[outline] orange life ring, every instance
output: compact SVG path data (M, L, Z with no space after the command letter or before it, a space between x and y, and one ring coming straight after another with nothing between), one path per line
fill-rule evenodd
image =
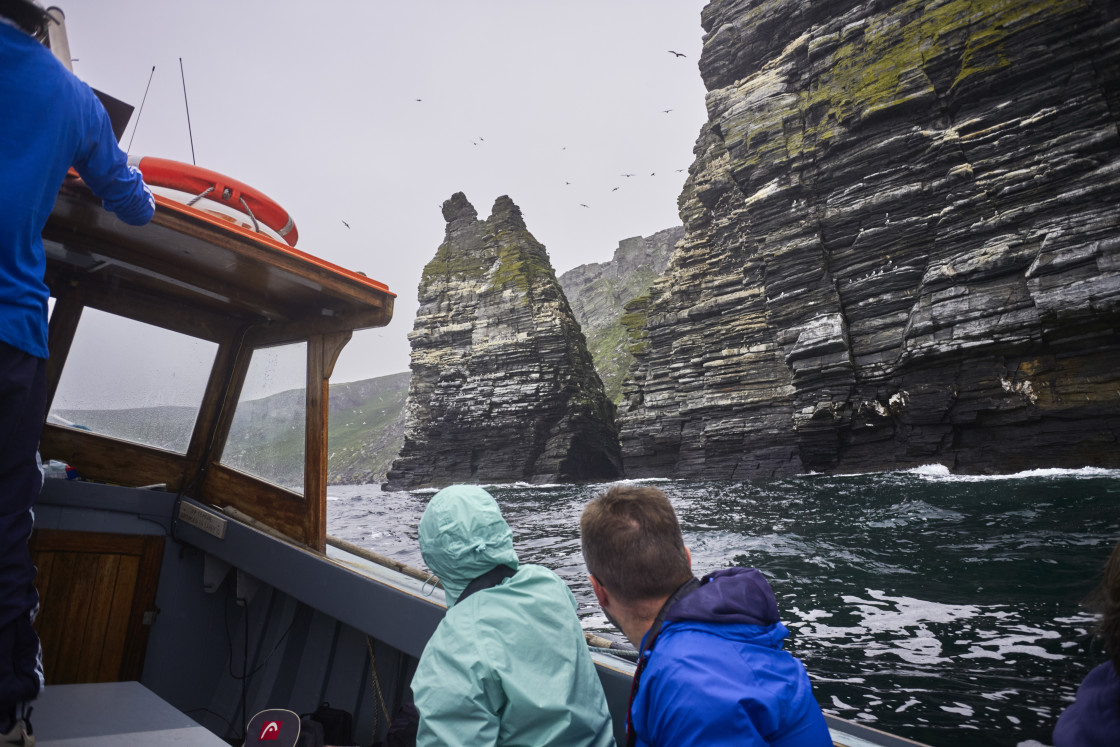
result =
M298 241L298 232L292 218L274 201L259 191L245 184L213 171L193 165L162 158L129 156L129 164L138 168L147 184L168 188L196 195L196 199L204 196L208 199L225 204L247 215L255 222L263 223L282 237L293 248Z

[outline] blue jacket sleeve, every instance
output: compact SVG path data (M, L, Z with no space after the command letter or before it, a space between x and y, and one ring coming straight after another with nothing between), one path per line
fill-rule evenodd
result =
M82 178L95 194L102 199L105 209L112 211L123 221L132 225L144 225L152 219L155 207L154 200L139 171L127 164L127 157L117 144L108 115L92 90L83 85L86 96L83 114L83 138L74 166Z

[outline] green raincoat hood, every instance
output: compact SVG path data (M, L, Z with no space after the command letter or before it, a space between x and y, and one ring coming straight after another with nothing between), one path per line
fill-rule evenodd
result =
M513 547L512 531L502 516L498 504L488 492L476 486L466 485L454 485L441 490L433 496L422 517L418 529L421 554L427 567L438 576L444 587L447 606L451 608L471 581L498 565L506 565L514 570L518 570L519 562Z

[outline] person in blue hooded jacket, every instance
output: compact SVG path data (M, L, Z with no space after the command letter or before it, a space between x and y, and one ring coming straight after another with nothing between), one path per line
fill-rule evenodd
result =
M581 542L594 593L607 617L640 651L632 690L627 733L630 745L735 745L739 747L831 747L832 740L803 665L781 647L789 631L779 620L776 601L769 585L758 569L726 568L696 580L673 507L663 492L648 486L619 485L598 496L586 506L581 518Z
M419 717L417 745L511 746L604 747L615 744L609 710L577 616L577 605L571 590L554 572L540 566L520 564L513 546L512 533L493 497L477 486L455 485L437 492L426 509L419 524L419 544L425 564L442 582L448 610L423 651L411 684Z
M1109 659L1092 669L1079 686L1074 703L1065 709L1059 718L1053 733L1054 747L1112 747L1120 743L1120 542L1114 548L1105 566L1102 582L1087 604L1100 615L1096 632Z
M128 224L146 224L154 214L154 202L138 171L128 166L126 156L117 145L108 115L92 90L66 69L36 38L44 36L49 19L42 9L27 0L0 0L0 744L32 744L29 726L17 709L36 697L43 683L39 642L32 625L39 603L34 585L35 569L27 546L33 522L31 510L43 482L37 452L46 406L47 313L49 292L44 280L46 261L41 235L68 169L72 166L107 208Z

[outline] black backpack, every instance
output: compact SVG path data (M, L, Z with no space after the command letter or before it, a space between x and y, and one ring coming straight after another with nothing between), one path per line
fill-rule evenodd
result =
M324 702L312 713L303 715L300 723L312 722L312 730L316 727L321 735L319 742L309 742L306 747L317 747L321 745L352 745L353 718L350 713L342 709L332 708L328 702ZM306 746L301 742L300 747ZM301 737L304 732L301 728Z

